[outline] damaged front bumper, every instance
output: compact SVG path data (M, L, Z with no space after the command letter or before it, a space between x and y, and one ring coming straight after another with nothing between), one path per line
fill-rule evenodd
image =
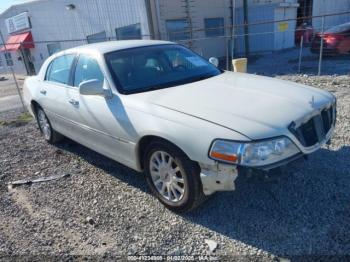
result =
M306 159L309 154L314 152L321 148L323 145L331 143L331 138L333 134L335 127L335 119L331 128L325 136L318 142L314 145L310 147L304 147L297 141L293 142L297 142L300 152L297 154L290 157L274 163L268 165L262 166L249 167L233 165L217 162L213 165L200 164L201 171L200 176L202 183L203 187L203 191L205 195L210 195L217 191L231 191L235 190L235 181L239 174L243 174L247 171L252 172L259 170L265 172L279 167L284 166L299 159L303 157Z
M267 166L253 167L245 167L239 166L220 163L218 162L214 165L208 165L200 164L201 170L200 176L203 188L204 195L210 195L218 191L231 191L235 190L235 181L238 176L238 174L242 175L249 173L258 171L267 173L269 170L284 166L299 159L304 156L304 157L308 156L300 153L294 156L272 164Z
M235 181L238 175L237 167L232 165L224 164L220 163L216 163L216 165L200 165L201 169L200 177L202 182L203 187L203 191L205 195L210 195L217 191L231 191L235 190Z

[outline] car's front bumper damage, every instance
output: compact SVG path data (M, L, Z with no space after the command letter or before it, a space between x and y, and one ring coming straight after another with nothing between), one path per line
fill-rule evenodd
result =
M244 167L226 164L220 163L215 163L217 164L212 166L206 165L200 165L201 169L200 176L203 188L204 195L210 195L218 191L231 191L235 190L235 181L239 175L237 174L244 175L253 172L258 172L258 171L267 173L269 170L284 166L299 159L304 156L307 156L300 153L290 158L275 163L267 166L257 167Z
M206 165L200 164L201 170L200 176L203 187L203 191L205 195L210 195L218 191L231 191L235 190L235 181L239 174L242 175L247 174L247 171L251 172L255 172L259 171L268 172L269 170L284 166L299 159L305 155L301 154L301 153L289 158L282 161L277 162L267 166L255 167L245 167L226 164L220 163L218 162L214 165Z
M203 187L203 191L205 195L210 195L217 191L231 191L235 190L235 181L238 175L237 167L232 165L224 164L220 163L216 163L216 165L206 165L202 164L200 165L201 169L200 177L202 182Z
M216 162L215 165L210 165L200 164L201 171L200 176L202 183L203 187L203 191L205 195L210 195L217 191L231 191L235 190L235 181L239 174L246 174L247 169L251 172L257 171L261 171L268 172L269 170L284 166L303 157L307 158L308 154L300 153L286 159L264 166L250 167L246 167L227 164ZM312 147L312 149L307 152L311 153L321 148L325 144L330 144L330 139L334 130L334 126L327 135L323 141Z

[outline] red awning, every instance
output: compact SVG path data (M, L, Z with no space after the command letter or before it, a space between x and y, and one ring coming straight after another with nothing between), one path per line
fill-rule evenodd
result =
M0 51L13 51L19 50L22 45L22 48L34 48L34 45L32 36L31 32L25 32L25 33L14 35L12 35L7 39L6 44L6 50L5 50L5 46L0 47Z

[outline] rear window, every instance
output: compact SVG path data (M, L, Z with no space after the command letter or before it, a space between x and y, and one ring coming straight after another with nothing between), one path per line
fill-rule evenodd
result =
M345 23L347 24L342 24L331 28L325 31L325 33L342 33L350 30L350 23Z
M64 55L57 58L52 61L47 71L46 76L46 80L49 81L65 84L68 84L71 66L73 61L75 57L75 55L71 54L69 55Z

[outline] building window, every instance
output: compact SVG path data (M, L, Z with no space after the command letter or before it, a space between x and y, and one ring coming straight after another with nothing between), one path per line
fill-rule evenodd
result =
M11 53L7 52L5 53L4 54L6 61L7 66L12 66L14 65L13 62L12 58Z
M127 40L138 39L142 39L141 30L141 24L139 23L137 24L135 24L122 27L118 28L115 29L116 35L117 40Z
M206 18L205 20L204 18L205 29L205 33L206 37L213 37L224 36L225 32L224 25L224 18Z
M102 32L94 34L87 36L87 41L90 45L90 43L95 43L107 41L106 33L107 32L103 31Z
M48 50L49 56L53 55L53 54L58 52L61 51L61 47L60 43L56 42L58 43L53 43L47 44L47 48Z
M179 19L175 20L167 20L166 23L166 28L168 33L169 39L169 40L174 41L181 40L185 40L190 39L190 33L187 31L189 30L188 23L186 19Z

